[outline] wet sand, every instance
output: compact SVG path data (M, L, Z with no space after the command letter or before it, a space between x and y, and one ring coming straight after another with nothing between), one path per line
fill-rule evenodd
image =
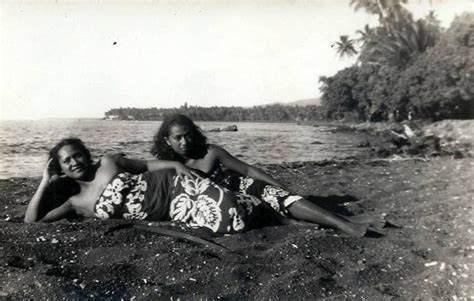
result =
M298 192L321 204L345 214L386 214L388 220L403 227L384 228L386 236L354 238L333 230L309 226L282 225L267 226L241 234L218 237L203 237L229 249L229 252L131 228L122 228L108 233L109 228L125 222L92 220L80 222L62 221L50 224L23 224L22 219L26 205L39 182L39 178L17 178L0 181L0 299L10 300L29 299L148 299L165 298L197 299L201 298L230 300L243 299L365 299L377 300L400 299L466 299L474 297L474 259L473 213L474 197L474 158L443 157L426 160L393 160L375 159L315 162L280 165L268 165L263 168Z

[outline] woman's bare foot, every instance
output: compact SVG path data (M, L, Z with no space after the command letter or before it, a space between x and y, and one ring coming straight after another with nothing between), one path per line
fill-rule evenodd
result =
M376 228L377 229L381 229L385 226L386 222L385 217L382 215L374 215L376 216L370 215L359 215L357 216L345 216L344 218L353 223L358 224L368 224L372 227Z
M339 230L340 230L352 236L357 237L361 237L365 236L369 227L369 224L360 224L348 222L344 225L340 225Z

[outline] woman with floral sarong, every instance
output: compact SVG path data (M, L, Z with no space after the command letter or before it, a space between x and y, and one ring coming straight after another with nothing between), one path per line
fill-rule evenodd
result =
M283 216L314 223L335 228L354 236L363 236L370 226L380 226L384 224L384 219L370 216L357 216L351 217L334 214L322 208L300 196L291 192L284 185L261 170L242 161L233 156L220 146L207 143L207 139L191 119L184 115L178 114L166 117L155 136L152 154L159 159L180 162L195 170L200 171L202 175L207 177L218 184L233 191L250 195L266 203Z
M78 138L69 138L61 140L50 152L50 158L44 171L42 180L25 213L25 222L53 222L74 213L84 217L131 219L158 221L180 221L191 227L207 228L214 233L233 233L245 231L249 226L252 217L257 211L259 201L247 196L233 193L210 180L198 176L191 170L178 162L158 160L142 161L129 159L118 155L105 155L97 162L93 162L89 151ZM48 205L48 193L45 193L49 184L64 178L77 185L79 189L66 201L55 208L44 210Z

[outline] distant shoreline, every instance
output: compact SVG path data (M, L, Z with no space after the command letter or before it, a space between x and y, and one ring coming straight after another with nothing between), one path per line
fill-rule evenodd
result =
M164 120L156 120L134 119L106 119L106 117L53 117L51 118L27 119L0 119L0 122L14 122L27 121L25 122L34 121L51 121L72 120L91 120L114 121L160 121L160 122ZM251 121L245 120L241 121L233 120L235 121L221 120L205 120L193 119L194 121L199 122L227 122L232 123L230 122L241 123L297 123L320 122L326 122L331 123L333 122L338 123L338 121L319 121L315 120L309 121L298 121L294 120L278 121L259 120Z

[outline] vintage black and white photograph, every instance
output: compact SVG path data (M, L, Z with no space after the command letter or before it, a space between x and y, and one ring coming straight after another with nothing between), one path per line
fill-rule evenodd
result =
M107 0L64 0L4 1L0 1L0 300L474 300L474 0Z

